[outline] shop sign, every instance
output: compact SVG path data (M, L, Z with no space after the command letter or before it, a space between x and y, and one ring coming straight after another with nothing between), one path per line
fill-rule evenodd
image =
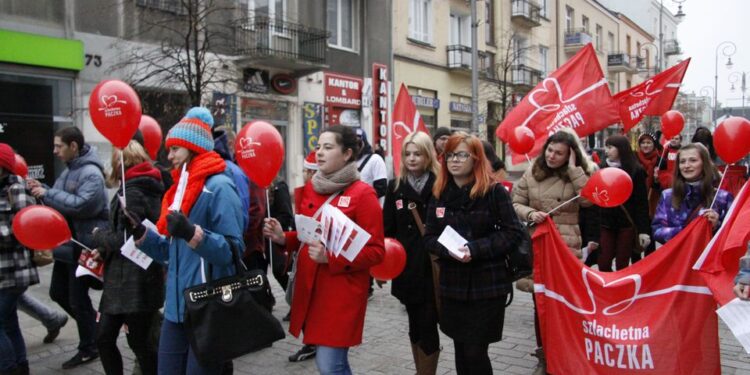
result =
M324 73L325 89L325 101L326 123L329 125L344 125L357 127L361 126L360 113L362 102L362 93L363 79L346 75L334 73Z
M449 108L451 112L452 112L473 113L471 104L469 104L458 102L451 101L449 104Z
M302 108L303 127L304 137L304 143L303 147L305 156L314 150L315 150L322 125L322 116L323 108L322 104L305 102Z
M440 109L440 100L435 98L426 97L414 95L411 97L414 104L418 107L429 107L435 109Z
M388 91L389 84L388 77L388 67L382 64L375 63L373 66L372 77L373 117L373 128L374 138L373 143L378 144L384 152L388 151L388 127L389 111L390 107Z
M289 95L295 92L296 88L296 80L291 76L287 74L277 74L272 77L271 84L274 90L284 95Z
M269 89L269 72L265 70L261 70L252 68L247 68L243 70L243 91L257 93L268 93Z

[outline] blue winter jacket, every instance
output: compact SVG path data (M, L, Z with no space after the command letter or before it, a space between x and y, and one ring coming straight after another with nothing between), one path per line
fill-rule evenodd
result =
M91 244L91 234L94 228L107 229L109 225L109 214L108 199L106 191L102 164L97 154L95 147L85 144L79 157L67 162L67 168L56 180L53 187L48 189L42 199L45 204L55 209L65 216L76 240L87 245ZM72 261L69 259L61 259L65 261Z
M699 207L703 201L699 188L688 184L685 198L678 209L672 208L672 201L673 189L667 189L662 192L661 197L656 209L652 223L653 235L653 239L663 244L675 236L684 228L689 224L688 219L693 219L699 215L705 207ZM725 216L733 200L732 195L726 191L721 189L717 191L716 201L713 208L719 215L719 223L723 222ZM697 209L696 213L691 216L692 212Z
M168 266L165 308L165 318L172 322L181 323L184 317L185 303L182 293L185 289L205 282L209 263L213 265L212 278L216 279L235 274L229 241L230 239L241 254L243 248L242 237L243 221L242 204L231 176L223 173L211 176L207 179L202 192L191 209L188 218L192 223L200 226L204 232L204 238L195 249L190 248L185 240L174 238L170 238L149 230L139 248L155 260Z

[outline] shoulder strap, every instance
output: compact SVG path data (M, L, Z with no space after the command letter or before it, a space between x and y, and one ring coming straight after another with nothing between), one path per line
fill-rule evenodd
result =
M369 154L363 161L361 165L358 167L358 171L361 172L372 156L374 154Z
M631 223L630 224L634 229L637 233L638 229L637 226L636 226L634 221L629 213L626 208L622 205L618 206L620 207L626 216L627 220Z

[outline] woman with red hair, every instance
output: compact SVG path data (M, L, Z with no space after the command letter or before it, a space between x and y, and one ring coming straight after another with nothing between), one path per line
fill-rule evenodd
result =
M510 197L503 186L495 182L481 142L477 137L459 131L450 137L445 146L441 169L433 188L433 196L427 209L426 220L425 247L440 258L441 330L454 340L457 374L493 374L488 354L489 343L501 341L506 297L511 290L511 283L504 260L505 254L521 244L523 229L513 209ZM449 225L467 241L455 254L438 242L438 237Z

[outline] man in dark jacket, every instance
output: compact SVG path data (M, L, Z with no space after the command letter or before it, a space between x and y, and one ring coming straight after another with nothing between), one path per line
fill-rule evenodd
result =
M65 216L75 239L88 246L92 243L92 230L97 227L101 229L108 227L108 212L103 167L94 147L85 144L83 135L77 127L70 127L57 130L54 140L54 155L67 164L67 168L58 178L51 189L35 180L29 180L32 194L46 205L55 209ZM54 249L55 260L50 287L50 297L76 320L80 340L77 354L62 365L63 369L69 369L96 359L98 355L95 343L96 317L88 292L88 284L82 279L75 276L77 261L82 249L77 245L69 243Z

